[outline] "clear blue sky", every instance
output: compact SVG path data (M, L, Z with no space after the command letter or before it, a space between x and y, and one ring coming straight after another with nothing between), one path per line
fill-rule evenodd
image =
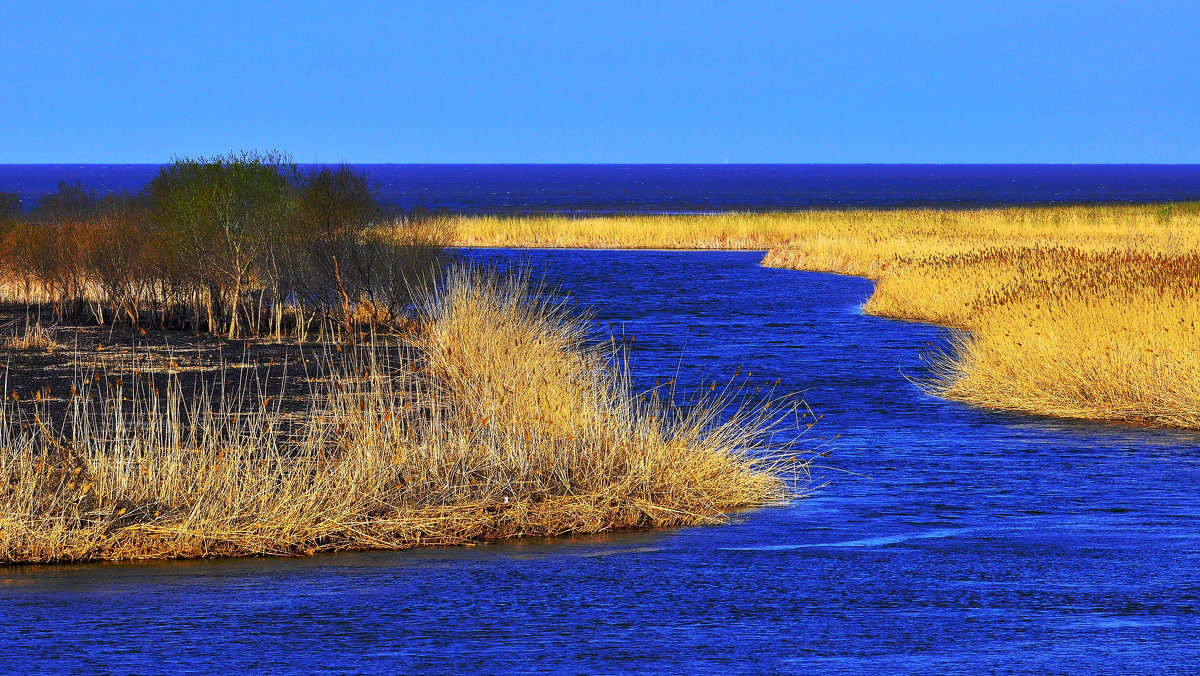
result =
M171 2L51 3L6 1L0 4L0 163L77 162L154 162L239 149L284 148L300 162L819 162L1129 162L1200 163L1200 2L607 2L235 3L205 2L180 10Z

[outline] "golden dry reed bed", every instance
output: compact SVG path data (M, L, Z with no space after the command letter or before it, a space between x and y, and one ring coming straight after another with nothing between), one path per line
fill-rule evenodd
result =
M865 311L882 316L937 323L963 330L935 365L936 379L927 386L938 394L983 406L1056 416L1115 420L1200 428L1200 334L1200 204L1124 205L963 210L874 210L696 216L649 216L584 219L550 218L460 218L457 242L462 245L663 248L770 248L763 265L864 276L879 281Z
M84 373L78 376L65 420L49 420L45 404L5 401L0 420L0 561L29 562L300 554L319 551L457 544L498 538L719 522L728 510L788 498L808 465L771 437L774 426L795 413L788 399L739 408L729 419L722 414L732 394L719 394L684 408L653 395L635 395L615 352L585 342L586 322L529 290L526 281L459 269L420 300L420 322L404 344L325 348L336 375L314 393L306 411L291 415L266 393L246 384L197 393L183 392L177 381L160 391L138 374L136 362L121 380Z
M551 216L510 217L500 216L475 216L454 218L449 226L455 233L455 245L466 247L692 249L767 249L795 236L795 214L722 214L718 215L688 215L602 216L579 218Z

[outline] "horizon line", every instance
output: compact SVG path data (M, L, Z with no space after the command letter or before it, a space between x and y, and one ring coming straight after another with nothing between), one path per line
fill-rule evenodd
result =
M403 166L488 167L585 166L634 167L717 166L743 167L748 166L799 166L822 167L875 166L917 167L1009 166L1019 167L1038 166L1157 166L1169 167L1200 166L1200 162L976 162L407 162L293 161L295 165L304 166L338 165L365 166ZM27 166L166 166L172 164L174 159L162 162L0 162L0 167ZM185 159L206 159L223 157L222 155L189 157Z

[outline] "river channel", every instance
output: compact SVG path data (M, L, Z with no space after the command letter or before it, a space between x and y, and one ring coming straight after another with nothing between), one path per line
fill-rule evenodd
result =
M1200 434L985 411L931 397L913 383L924 374L924 357L945 344L945 329L866 316L860 311L872 283L853 277L762 268L762 252L470 251L471 258L527 263L595 314L597 330L625 336L638 386L674 377L684 389L736 373L799 392L822 419L800 443L826 451L813 497L738 514L729 525L557 539L533 539L459 548L323 555L310 558L0 567L0 642L5 670L48 672L601 672L1065 672L1078 673L1186 672L1200 661Z

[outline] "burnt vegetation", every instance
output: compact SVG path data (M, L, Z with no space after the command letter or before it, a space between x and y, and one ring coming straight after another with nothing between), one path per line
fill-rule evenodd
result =
M402 213L380 204L370 178L348 166L300 169L283 153L242 153L209 158L179 159L164 167L141 194L99 194L77 182L60 182L56 190L27 205L15 193L0 193L0 299L23 305L27 315L57 323L93 323L181 329L235 338L274 335L338 339L402 325L414 291L443 265L449 233L443 219Z

